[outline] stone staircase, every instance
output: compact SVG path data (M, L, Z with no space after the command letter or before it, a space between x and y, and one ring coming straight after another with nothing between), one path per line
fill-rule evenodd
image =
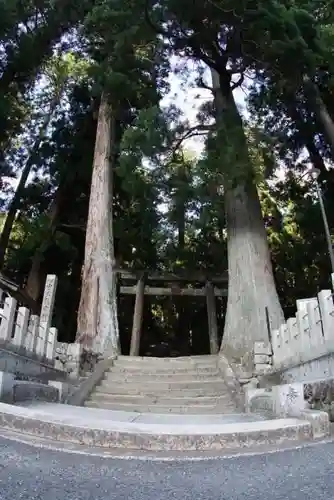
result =
M241 412L228 389L221 372L218 367L218 356L201 356L170 358L139 357L119 356L105 373L101 383L97 385L86 401L84 406L99 408L143 413L178 414L232 414Z

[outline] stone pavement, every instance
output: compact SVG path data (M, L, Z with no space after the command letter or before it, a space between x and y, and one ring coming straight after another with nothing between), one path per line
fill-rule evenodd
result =
M131 460L121 460L63 453L54 451L33 448L24 444L0 438L0 496L1 500L93 500L195 500L286 500L332 500L334 496L334 443L323 443L295 450L283 451L267 455L245 456L196 462L155 462Z

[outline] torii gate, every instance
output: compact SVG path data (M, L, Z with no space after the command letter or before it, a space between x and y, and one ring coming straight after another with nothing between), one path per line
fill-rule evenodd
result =
M143 317L144 295L159 296L185 296L206 297L210 346L210 354L217 354L219 350L218 339L218 328L216 314L216 308L215 297L227 296L227 289L218 288L216 285L228 284L227 274L211 276L198 273L190 276L179 276L174 274L166 275L158 275L150 274L146 271L138 271L134 273L118 269L117 273L121 281L127 284L121 284L120 289L120 294L135 295L135 302L130 351L130 356L138 356L139 354L141 331ZM152 286L154 282L171 285L166 287ZM198 284L202 286L199 288L194 288ZM180 283L183 283L183 288L179 287ZM191 283L192 287L184 286Z

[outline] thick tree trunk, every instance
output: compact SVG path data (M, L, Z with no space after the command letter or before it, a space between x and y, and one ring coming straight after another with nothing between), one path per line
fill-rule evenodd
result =
M293 105L288 106L288 111L291 118L296 124L299 130L300 136L305 145L305 146L308 151L310 159L314 167L315 168L319 169L322 174L326 173L327 171L325 164L322 157L319 152L319 151L314 142L314 134L311 127L304 119L298 109ZM294 96L290 96L292 102L293 102Z
M182 190L176 192L176 213L177 217L178 237L178 248L181 256L183 252L185 245L185 227L186 205L183 194ZM184 165L181 165L178 170L178 175L177 173L178 180L181 184L187 182L187 178L184 169L185 169Z
M323 130L331 148L332 154L334 160L334 123L322 98L319 90L317 86L312 81L308 76L304 76L304 83L306 91L310 99L313 104L312 106L320 124L322 126Z
M98 119L90 196L88 220L87 225L81 297L78 313L78 327L77 340L94 353L111 355L120 353L117 307L116 276L113 271L115 264L113 241L113 214L112 210L113 188L113 174L115 154L115 122L107 96L102 94Z
M188 321L186 317L186 311L184 297L179 297L175 296L175 306L177 314L176 332L177 338L177 343L180 354L185 356L190 354L190 335ZM186 224L186 203L184 198L184 194L182 189L176 191L176 215L177 219L178 247L179 257L182 261L184 257ZM181 185L187 182L187 177L184 164L181 164L178 169L177 175L178 181Z
M309 142L306 142L306 148L309 154L309 157L314 167L315 168L319 170L321 174L326 174L327 170L323 159L317 148L312 141Z
M2 230L0 238L0 270L3 267L5 258L6 251L9 243L11 233L15 220L17 212L20 207L21 200L28 177L35 159L35 152L37 151L37 147L39 147L39 142L37 146L34 147L34 153L31 154L25 165L23 170L13 198L10 204L6 217L5 223Z
M218 128L223 128L228 145L234 145L229 154L234 156L223 167L224 187L228 242L228 298L223 340L220 348L231 362L247 364L255 341L269 341L266 317L266 306L269 311L271 329L277 329L284 319L273 276L270 254L257 189L254 182L253 169L249 160L247 144L240 115L235 104L228 75L219 75L212 70L213 86L215 90L215 104Z
M64 330L64 342L74 342L76 334L77 318L78 306L79 308L80 293L81 275L83 256L83 252L79 252L72 264L72 268L70 277L71 283L73 287L71 295L71 299L70 310L66 312L66 318L64 318L64 322L65 326Z

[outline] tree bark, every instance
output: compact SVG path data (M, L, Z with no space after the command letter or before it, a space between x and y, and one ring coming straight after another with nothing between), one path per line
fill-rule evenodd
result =
M293 104L288 107L288 113L291 118L295 123L299 130L299 134L305 146L308 151L310 159L314 167L320 170L322 174L326 173L327 171L325 164L322 157L319 152L319 151L314 142L314 134L310 126L307 121L305 121L298 109ZM292 104L294 97L290 96Z
M321 174L326 174L327 170L323 159L317 148L313 142L314 141L308 141L310 142L306 142L306 148L308 152L309 156L310 159L314 167L315 168L319 170Z
M77 316L78 309L80 297L81 273L83 261L83 252L79 252L75 259L72 263L72 268L70 277L71 283L73 286L71 294L71 303L70 310L66 310L66 318L64 318L64 337L63 341L70 343L74 341L76 336Z
M186 204L184 198L183 190L179 188L176 191L176 197L175 201L176 205L176 210L178 233L178 248L181 256L182 252L183 253L185 245L185 226L186 208ZM178 168L177 175L178 184L182 186L182 183L187 183L186 167L183 162Z
M269 341L266 315L266 305L269 310L271 329L277 329L284 320L283 312L279 300L274 280L266 232L262 215L259 198L253 175L253 167L249 159L247 143L241 118L236 106L230 86L230 78L228 74L218 74L212 69L212 77L215 99L216 116L218 128L222 127L227 135L228 145L237 144L237 149L232 151L235 156L235 165L225 166L223 172L228 244L228 298L223 340L221 350L231 362L248 365L255 341Z
M334 160L334 123L322 98L318 87L308 76L304 76L304 83L306 91L310 99L313 103L312 107L325 134L329 143Z
M184 258L186 225L186 201L184 195L183 184L186 184L188 181L184 159L182 159L176 174L179 188L176 189L175 198L175 204L177 221L178 247L179 257L182 261ZM185 356L190 354L190 335L188 321L186 317L186 310L184 300L182 297L175 297L175 308L177 313L176 334L178 347L180 354Z
M108 100L108 96L104 93L101 98L97 128L87 226L86 233L85 253L81 295L78 313L78 326L77 341L81 342L86 348L97 354L105 354L112 355L120 353L119 334L117 312L117 297L116 276L113 270L116 264L115 259L113 241L113 209L112 205L113 197L113 174L116 148L115 139L115 121L112 108Z

